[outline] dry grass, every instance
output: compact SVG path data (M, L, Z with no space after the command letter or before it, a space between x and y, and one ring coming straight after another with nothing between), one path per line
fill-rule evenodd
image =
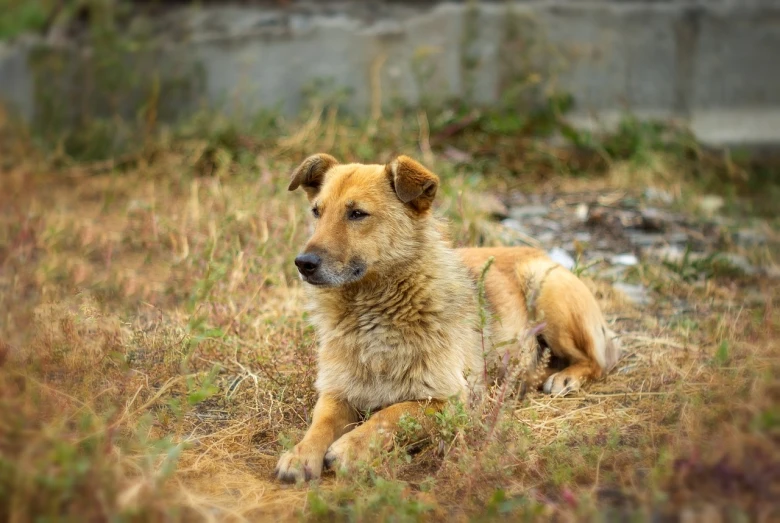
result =
M262 518L411 519L490 519L513 514L535 518L640 517L681 513L707 518L717 513L766 521L777 517L780 479L777 340L780 315L772 280L722 278L686 283L660 266L642 265L635 276L660 295L654 306L639 311L597 276L589 282L623 340L626 355L609 378L572 397L552 398L533 392L488 405L483 417L452 406L428 441L414 447L413 458L401 447L352 477L326 477L319 485L284 487L273 481L272 471L279 453L304 433L314 401L314 338L306 324L292 258L308 233L305 202L285 190L292 161L329 145L344 158L351 157L347 144L355 144L357 158L385 160L394 152L416 153L414 143L386 143L384 148L368 147L356 128L337 125L327 111L317 111L303 126L240 157L205 140L172 140L122 165L69 163L43 156L4 130L0 186L0 519L20 522L66 515L77 520L256 520ZM511 187L515 182L502 176L485 184L439 157L435 165L447 185L438 210L450 218L456 244L497 243L501 237L477 199L478 191ZM597 182L572 181L571 186L630 189L622 163ZM406 124L394 119L376 133L404 133Z

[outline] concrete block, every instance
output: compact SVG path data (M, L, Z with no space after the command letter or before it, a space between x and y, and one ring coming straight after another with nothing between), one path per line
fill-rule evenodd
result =
M647 0L539 1L450 3L426 1L413 4L400 2L294 3L287 9L247 6L181 7L154 22L160 47L147 52L129 53L119 59L133 78L117 87L128 91L122 113L134 114L155 78L161 78L161 100L171 117L195 111L201 100L236 115L247 115L264 108L295 114L305 106L302 89L318 80L330 80L332 88L350 92L342 101L361 117L398 99L411 103L460 96L481 104L496 103L522 79L524 100L517 108L524 111L553 91L572 93L576 100L576 122L610 121L626 109L642 116L672 117L690 123L699 136L714 143L779 142L775 116L780 112L780 7L775 0L683 0L660 2ZM115 108L118 92L97 93L91 50L69 45L48 49L69 56L66 67L46 69L32 60L29 43L0 44L0 99L15 107L24 118L34 121L42 112L44 91L60 90L73 111L90 104L99 111ZM182 74L198 78L182 89Z

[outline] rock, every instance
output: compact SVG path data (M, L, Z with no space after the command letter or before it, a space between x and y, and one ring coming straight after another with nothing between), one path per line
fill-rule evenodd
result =
M588 243L591 241L592 237L591 233L585 232L578 232L574 234L574 240L581 243Z
M531 217L527 223L536 227L546 229L555 232L561 232L563 228L562 228L561 224L555 221L539 217Z
M554 242L557 237L556 233L549 231L544 231L536 235L536 237L540 243L545 244L549 244Z
M613 256L610 261L613 265L634 266L638 264L639 260L633 253L626 253Z
M665 237L661 234L650 234L638 232L628 234L628 240L634 245L640 247L650 247L654 245L661 244L665 242Z
M559 247L553 247L548 253L549 257L554 261L558 263L569 270L572 270L576 264L576 262L572 256L568 252L563 249Z
M589 209L589 211L585 223L592 225L598 225L605 224L608 220L608 214L605 208L599 207Z
M675 232L677 233L666 234L666 241L670 244L686 244L689 242L689 238L688 234L681 232Z
M635 228L642 226L642 218L640 214L634 211L628 210L617 209L606 207L597 207L590 209L586 222L589 225L600 225L615 228Z
M648 208L641 211L639 227L644 230L648 231L661 232L666 230L667 226L672 220L668 214L658 209L652 208Z
M724 253L719 256L720 260L724 261L744 274L748 276L753 276L759 273L759 269L752 265L746 257L742 255L734 253Z
M725 201L721 196L715 195L705 195L700 197L697 203L697 206L701 213L707 217L713 217L723 208Z
M686 244L689 239L687 234L680 232L668 234L636 232L629 232L628 237L629 241L634 245L641 247L650 247L654 245L669 244Z
M520 232L524 234L529 234L529 231L516 219L508 218L501 221L501 224L505 227L514 231Z
M652 301L649 292L643 285L630 284L622 282L614 282L613 288L624 294L629 302L634 305L649 305Z
M652 249L649 249L646 253L647 255L659 260L674 263L679 263L685 255L685 249L684 249L678 245L668 245Z
M763 232L753 229L740 229L733 236L735 242L742 247L751 247L765 244L767 240L767 236Z
M644 195L645 199L649 201L657 201L662 203L668 205L672 203L674 199L672 195L665 190L652 187L645 188Z
M575 215L578 221L584 223L587 221L589 213L589 209L588 205L584 203L577 204L575 211Z
M525 206L512 207L509 211L509 217L516 220L520 220L531 217L540 216L546 216L549 212L549 207L544 205L523 205Z

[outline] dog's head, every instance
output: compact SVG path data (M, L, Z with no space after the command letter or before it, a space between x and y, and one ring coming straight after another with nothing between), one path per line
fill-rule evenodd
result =
M294 170L288 190L303 188L311 204L311 212L316 222L314 233L295 261L302 279L315 286L335 287L358 281L374 271L388 269L394 264L409 260L415 256L422 221L429 216L439 183L438 177L411 158L400 156L386 165L341 164L329 154L317 154L308 158Z

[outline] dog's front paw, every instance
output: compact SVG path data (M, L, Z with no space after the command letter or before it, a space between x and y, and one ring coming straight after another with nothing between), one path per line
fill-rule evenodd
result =
M550 375L543 385L543 392L556 396L559 395L565 395L579 390L581 384L578 378L569 375L564 371L563 371Z
M354 432L343 436L331 445L325 455L324 461L326 466L332 470L352 470L358 462L368 462L372 457L371 446L365 438L357 438L353 436Z
M319 478L321 474L323 465L323 454L303 443L300 443L291 450L283 454L279 460L275 469L275 473L278 479L285 482L294 483L302 480L306 481Z

